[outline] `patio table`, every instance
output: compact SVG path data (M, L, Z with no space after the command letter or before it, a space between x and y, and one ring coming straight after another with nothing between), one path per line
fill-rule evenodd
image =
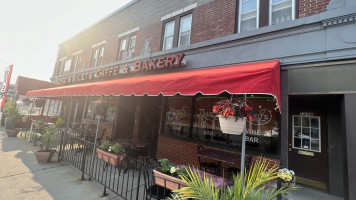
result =
M201 151L197 153L197 156L214 160L216 160L218 164L217 173L218 176L222 175L221 174L221 162L224 162L230 164L235 164L241 159L239 153L233 153L221 150L208 148L206 148Z

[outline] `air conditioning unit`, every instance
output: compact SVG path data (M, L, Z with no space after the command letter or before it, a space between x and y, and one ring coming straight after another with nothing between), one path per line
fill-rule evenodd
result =
M129 58L133 57L133 52L132 51L128 51L127 53L126 51L125 57L126 59Z

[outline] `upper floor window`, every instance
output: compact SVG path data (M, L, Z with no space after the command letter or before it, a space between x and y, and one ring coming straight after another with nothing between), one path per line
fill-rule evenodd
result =
M65 60L60 60L58 66L57 76L58 75L62 75L64 68L64 66Z
M134 56L135 49L136 43L136 35L129 35L131 36L126 36L122 38L121 38L119 43L120 45L119 49L118 60L122 60L130 58Z
M136 35L132 35L131 37L130 35L129 41L128 52L131 52L131 56L128 57L132 57L134 53L136 44Z
M165 29L163 43L163 50L170 49L173 47L173 43L174 31L175 21L170 21L172 22L167 22L165 25Z
M181 46L189 45L190 43L191 30L192 18L192 14L187 15L174 17L176 18L165 23L164 28L164 34L163 38L162 49L165 50L170 49L174 47Z
M190 43L191 28L192 20L192 14L185 16L181 18L180 26L179 39L178 46L182 46L189 45Z
M67 60L65 63L64 70L65 72L70 70L71 68L71 64L72 60L70 59L71 60Z
M240 4L239 9L240 7L239 24L239 32L241 32L255 29L259 27L259 0L240 0Z
M270 0L270 9L269 24L271 25L276 24L283 23L287 21L294 20L294 4L295 6L294 0Z
M91 65L92 67L97 66L99 66L101 63L103 57L104 51L104 46L97 46L99 47L95 47L93 50L93 53Z
M80 66L81 58L81 54L78 54L74 55L72 63L71 71L78 71Z

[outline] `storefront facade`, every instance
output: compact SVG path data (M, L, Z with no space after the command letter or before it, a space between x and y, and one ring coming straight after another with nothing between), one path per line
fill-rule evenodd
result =
M244 31L242 6L240 1L194 1L174 3L161 2L160 8L151 5L149 0L135 1L106 19L84 31L61 45L52 80L81 90L81 85L96 82L93 89L106 91L98 95L110 96L109 89L100 83L105 80L120 80L124 83L131 78L160 75L161 78L173 73L222 67L244 63L247 65L263 61L280 60L280 77L281 97L279 105L273 96L244 92L232 93L238 95L248 93L247 97L253 102L255 114L260 118L259 124L249 124L247 153L254 155L265 155L275 162L296 171L300 183L312 186L349 199L356 198L355 191L350 190L356 182L354 145L356 141L354 128L356 93L355 83L356 65L356 42L352 34L356 28L355 2L350 1L322 1L324 8L329 4L328 11L317 10L315 15L307 14L302 6L303 1L292 2L293 16L291 21L270 26L264 20L259 20L258 30ZM240 137L234 136L229 137L218 132L219 128L210 110L215 102L223 98L231 97L229 89L222 93L186 95L179 93L149 95L150 88L132 83L131 94L117 94L107 99L116 103L107 116L106 125L112 129L106 135L112 138L136 136L140 138L151 138L155 143L157 157L165 157L175 162L197 165L196 148L198 144L230 151L239 151ZM94 120L96 116L90 115L90 101L98 98L88 97L83 91L82 94L61 94L82 100L76 106L77 114L72 118ZM156 11L151 15L139 14L131 27L116 19L127 17L127 23L142 7L146 7L145 12ZM224 16L223 23L234 22L230 24L213 24ZM190 36L188 44L182 42L186 33ZM191 23L179 30L179 24ZM177 27L169 34L170 26ZM188 80L186 86L182 89L191 87ZM203 20L209 15L213 20ZM81 46L83 40L90 41ZM110 24L116 20L117 25ZM225 8L220 12L218 7ZM260 11L261 16L267 13Z

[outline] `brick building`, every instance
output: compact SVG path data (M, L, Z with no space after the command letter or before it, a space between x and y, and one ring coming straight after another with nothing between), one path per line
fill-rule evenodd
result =
M280 90L281 99L263 93L247 96L254 105L254 112L259 118L258 124L248 123L247 153L255 157L261 154L268 157L273 161L296 171L297 175L297 182L315 187L349 199L356 199L356 193L351 189L356 181L355 126L356 89L355 85L356 65L355 57L356 43L353 33L356 29L356 3L350 0L182 0L135 0L75 36L60 44L57 58L51 80L64 85L63 91L78 87L78 91L72 94L44 92L42 96L71 96L76 99L70 121L91 121L96 120L92 103L97 97L89 97L91 89L103 87L105 81L120 79L122 84L127 80L145 76L161 78L177 72L181 73L217 67L263 62L274 60L278 62L280 77ZM176 163L199 165L195 153L198 145L234 152L240 152L241 136L230 136L221 133L219 126L209 112L215 102L222 98L230 97L229 91L212 95L203 94L185 95L134 96L138 90L134 85L129 96L115 94L108 98L112 103L102 125L107 128L106 135L113 139L131 137L152 140L157 157L165 157ZM178 59L178 55L184 55L184 65L178 68L172 67ZM162 61L170 69L153 70ZM222 164L223 170L231 165ZM41 96L34 92L27 95ZM81 87L89 91L79 91Z

